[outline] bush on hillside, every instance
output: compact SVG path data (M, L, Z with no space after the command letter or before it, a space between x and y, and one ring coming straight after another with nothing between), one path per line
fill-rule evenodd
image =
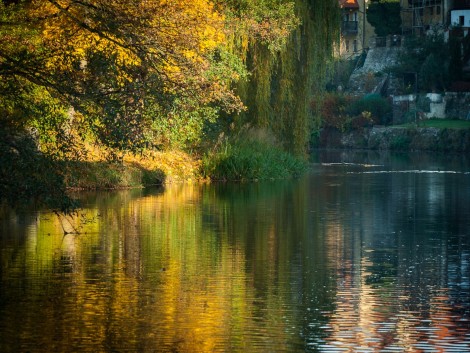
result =
M330 92L321 97L312 100L311 105L312 108L320 118L322 127L331 127L343 131L349 128L349 124L351 117L348 113L348 108L354 99L351 97L342 93Z
M381 124L385 125L390 123L392 115L392 110L391 103L386 99L377 94L370 94L358 99L354 97L339 93L327 93L320 99L313 100L311 104L312 108L320 118L322 127L331 128L335 128L341 131L346 131L352 129L362 128L376 124Z
M353 116L363 116L365 111L370 113L371 122L374 124L379 124L386 125L390 123L391 119L392 107L389 101L378 94L368 94L356 101L352 102L349 108L349 113Z

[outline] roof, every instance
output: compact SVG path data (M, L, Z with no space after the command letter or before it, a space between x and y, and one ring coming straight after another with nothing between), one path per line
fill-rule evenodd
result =
M341 8L359 8L359 4L358 4L357 0L339 0L339 4Z

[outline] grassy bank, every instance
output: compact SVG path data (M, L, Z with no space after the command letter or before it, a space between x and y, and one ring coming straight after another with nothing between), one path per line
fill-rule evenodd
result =
M68 212L78 207L74 199L69 197L67 191L80 190L93 190L135 188L170 183L215 180L255 180L287 178L305 171L307 165L305 161L286 152L276 144L268 139L249 136L236 139L227 139L208 149L204 155L191 154L177 150L169 151L146 150L136 154L114 154L112 159L108 150L84 144L80 148L81 157L49 154L37 150L35 141L27 134L13 138L0 139L0 181L0 203L4 201L15 207L27 204L34 199L40 205Z
M179 182L220 181L260 180L281 179L299 175L306 170L307 164L304 159L293 155L270 143L253 140L249 140L241 142L226 142L221 146L204 154L202 158L180 151L169 151L165 152L153 151L147 151L139 155L125 155L119 163L99 159L75 162L67 162L65 172L65 183L68 189L111 189L141 187Z
M470 129L470 121L466 120L439 119L428 119L419 121L418 126L421 127L428 127L444 129ZM416 127L416 124L412 123L406 123L408 124L398 125L398 127Z
M152 185L160 185L168 183L197 180L201 178L199 169L200 165L200 161L195 157L180 151L169 151L165 152L148 150L137 155L129 154L124 155L118 162L109 162L105 158L101 157L99 151L94 151L86 161L70 161L66 163L65 176L65 182L68 189L110 189L140 187Z

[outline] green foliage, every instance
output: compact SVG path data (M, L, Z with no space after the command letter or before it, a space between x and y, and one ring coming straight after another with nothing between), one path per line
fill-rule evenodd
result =
M467 33L467 34L462 40L463 57L463 61L465 62L469 62L467 61L470 60L470 33Z
M240 140L228 142L233 155L265 154L275 162L269 163L253 157L256 163L240 167L239 177L256 178L275 177L296 173L298 169L282 150L286 149L300 155L305 152L312 126L316 123L308 105L311 95L324 89L328 62L332 57L335 43L339 38L337 1L276 0L182 1L161 2L157 1L113 2L98 0L94 2L56 1L15 1L7 6L0 1L0 125L2 129L2 197L10 200L32 196L63 200L66 210L65 183L79 188L79 176L99 188L119 184L138 185L136 175L127 175L115 166L79 163L86 153L84 145L96 145L107 147L110 156L118 156L127 151L137 153L148 147L194 149L206 142L208 126L222 128L232 121L240 127L246 122L275 131L282 148L250 140L246 144ZM244 110L243 100L248 111L238 116L233 114ZM144 179L152 180L156 177L151 171ZM272 170L259 174L258 169L268 169L270 163ZM220 115L228 116L227 123L220 121ZM7 173L9 164L13 166L14 173ZM71 177L70 170L77 174L76 181ZM267 146L280 155L278 160ZM56 182L56 192L49 192ZM251 175L246 167L255 168ZM48 170L54 170L47 181Z
M340 85L343 90L347 86L350 77L352 73L361 60L363 60L365 56L364 52L361 56L346 59L340 58L336 58L332 64L330 76L326 88L329 91L336 91Z
M299 155L304 154L308 145L312 129L318 128L318 122L309 105L311 97L325 90L328 69L333 57L335 46L339 41L339 29L340 13L337 1L312 0L314 1L295 0L295 13L300 20L301 26L295 29L288 38L286 44L277 54L273 54L265 44L256 42L244 49L248 70L253 73L249 81L241 81L238 87L238 91L248 110L237 117L236 122L242 125L247 122L257 127L268 128L275 132L276 138L281 142L285 149Z
M389 124L391 121L392 106L390 102L378 94L368 94L356 101L353 101L351 105L348 109L349 113L354 116L362 115L365 111L366 112L370 113L372 122L376 124L380 124L385 125Z
M67 166L65 179L68 187L75 189L97 190L104 189L114 189L134 187L140 187L143 185L151 185L162 184L164 180L164 175L162 171L158 170L149 170L140 168L136 166L124 165L120 163L112 162L96 162L75 161L67 163Z
M0 83L12 92L23 92L24 109L16 114L8 112L5 116L23 126L33 127L38 131L40 143L50 147L55 144L58 150L71 145L66 136L72 126L67 125L67 112L72 106L81 117L81 135L94 138L111 149L137 151L150 144L172 147L191 148L202 140L203 125L217 118L220 111L229 113L243 109L241 102L229 85L248 76L244 60L246 56L233 49L232 38L240 35L248 37L251 43L267 46L273 54L285 47L291 33L300 23L294 11L295 2L274 0L253 1L247 0L215 1L215 10L210 2L202 1L195 6L188 2L162 4L158 2L134 2L128 5L98 1L96 6L90 3L39 1L30 6L28 2L19 2L11 6L2 5L0 28ZM11 102L13 96L8 97L2 87L2 99ZM182 23L175 33L172 23ZM224 19L219 13L226 14L224 27Z
M324 127L328 127L335 128L341 131L348 129L351 118L351 116L348 111L354 98L351 97L342 93L330 92L320 96L316 97L311 103L313 110L317 111L321 119L322 125Z
M391 142L390 143L390 149L398 151L403 150L409 150L409 146L411 142L411 138L409 136L399 135L393 137Z
M307 167L306 161L285 151L269 138L244 134L232 139L221 139L215 149L203 157L203 162L202 167L204 176L216 180L261 180L285 178L301 174Z
M68 197L65 190L64 173L64 165L58 161L53 159L37 150L35 142L26 131L21 132L16 128L12 128L0 120L0 201L6 201L12 206L16 207L22 203L29 202L33 199L49 207L60 210L64 212L70 212L76 205L75 201Z
M211 2L202 0L197 3L182 1L163 2L155 1L139 1L128 3L102 1L79 3L72 1L62 2L39 0L32 3L22 1L9 7L2 4L0 27L0 82L8 81L18 91L27 83L33 90L46 92L41 103L41 96L32 92L37 105L49 106L53 99L67 109L73 107L95 139L112 149L136 151L151 143L153 122L157 117L167 119L167 115L186 115L186 104L178 104L183 100L191 100L190 113L194 121L194 111L200 111L202 115L206 106L217 106L217 110L238 111L244 107L229 85L246 74L240 58L230 54L222 15L215 11ZM43 108L38 126L47 131L48 144L59 138L59 129L51 134L49 127L59 127L59 113L52 116ZM29 122L30 114L20 117ZM179 24L175 31L174 22Z
M142 185L146 186L163 185L165 181L165 176L164 172L159 169L150 170L144 169L146 170L142 170L141 179L141 181Z
M449 79L452 81L457 81L462 79L463 69L463 58L465 58L465 40L461 40L453 36L451 36L448 43L449 47L450 60L449 65ZM470 37L468 34L467 36L469 39ZM462 54L462 49L464 49Z
M398 67L394 70L396 74L401 75L407 73L418 73L418 90L421 92L442 91L448 88L451 82L462 78L462 60L460 48L464 40L459 38L451 38L446 42L442 33L436 30L429 33L424 37L407 37L404 43L404 49L400 54Z
M201 141L205 139L204 130L206 124L211 124L215 123L219 116L219 110L217 107L205 106L196 106L191 108L189 104L184 108L180 108L184 103L180 101L176 101L172 110L164 116L160 116L153 120L151 129L152 133L152 143L165 149L193 149L200 145Z
M374 28L377 36L382 37L393 34L401 34L401 18L400 13L401 9L399 0L371 0L367 10L367 20Z
M425 59L420 68L419 73L420 82L420 86L425 89L434 91L435 90L442 90L446 86L445 82L446 76L446 67L449 64L441 57L435 53L430 53Z
M67 113L60 101L51 96L48 90L19 77L15 79L8 77L0 83L0 200L5 201L15 207L25 202L30 202L33 198L40 204L69 213L77 205L66 193L66 187L64 179L65 165L61 160L65 154L70 154L74 147L66 130Z
M359 98L336 92L329 92L320 97L313 99L311 103L312 110L316 111L321 120L321 126L326 127L335 128L341 131L346 131L351 129L360 128L376 124L389 124L392 110L391 104L389 101L377 94L369 94L363 97Z
M247 36L252 43L260 43L267 46L272 53L278 52L284 48L292 31L296 29L300 23L299 17L295 13L295 2L287 0L217 0L214 2L224 9L230 24L236 27L236 31L239 36Z

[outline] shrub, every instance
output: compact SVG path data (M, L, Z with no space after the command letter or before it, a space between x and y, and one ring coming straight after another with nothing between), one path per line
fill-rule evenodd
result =
M449 88L453 80L459 80L462 76L462 47L465 59L465 40L452 36L447 41L442 32L436 28L428 32L425 37L407 37L403 45L403 49L399 55L399 64L394 70L397 77L402 76L407 77L410 73L417 74L419 92L443 91ZM411 94L416 88L407 86L405 81L404 91Z
M347 112L348 108L353 100L352 97L339 93L326 93L323 97L315 99L310 103L312 108L320 116L323 127L332 127L343 131L347 129L350 120L350 116Z
M373 122L372 116L370 112L366 111L365 111L360 114L360 115L355 117L351 119L351 121L350 125L352 129L358 129L366 127L371 125Z
M365 111L370 113L371 122L375 124L382 124L386 125L390 122L392 109L391 103L386 99L377 94L369 94L354 102L353 102L349 108L349 113L353 116L360 116L364 114Z
M304 159L293 155L285 151L269 138L244 134L238 137L221 141L213 152L205 154L202 161L202 170L205 177L215 180L260 180L285 178L299 175L305 170L307 165Z
M366 127L375 124L389 124L392 117L392 107L391 102L377 94L370 94L358 99L354 97L338 93L328 93L322 97L312 100L311 106L320 118L322 127L331 127L339 130L344 131Z

